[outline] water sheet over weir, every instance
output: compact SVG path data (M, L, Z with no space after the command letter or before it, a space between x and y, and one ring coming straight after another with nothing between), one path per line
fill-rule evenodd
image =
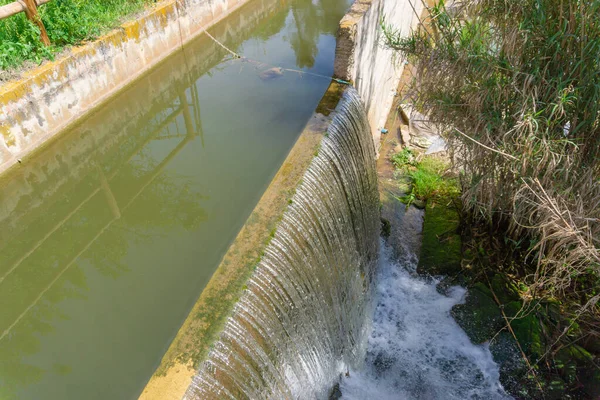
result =
M379 204L373 142L371 138L363 105L354 89L348 89L339 104L321 148L309 167L264 255L227 323L221 336L195 378L186 395L187 399L235 398L240 399L279 398L324 398L339 374L363 359L368 325L373 276L377 259L379 224L378 210Z
M136 399L163 358L164 352L214 273L227 250L296 141L330 82L328 78L288 73L266 80L259 76L264 69L238 59L231 60L225 51L204 34L168 59L28 159L24 158L11 173L0 175L0 304L0 400ZM332 75L337 23L347 8L346 0L253 0L208 30L212 36L241 55L268 63L328 76Z

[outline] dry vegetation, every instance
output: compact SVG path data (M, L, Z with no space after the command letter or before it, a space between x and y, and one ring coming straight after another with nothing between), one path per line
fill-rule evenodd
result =
M415 64L418 73L409 95L411 102L434 123L441 127L460 170L464 211L470 223L482 225L493 235L503 235L514 251L524 257L527 266L522 278L528 285L527 296L532 299L559 299L572 322L581 325L583 335L599 338L600 260L600 1L578 0L465 0L446 7L442 0L430 8L430 15L419 30L406 39L384 22L387 44Z

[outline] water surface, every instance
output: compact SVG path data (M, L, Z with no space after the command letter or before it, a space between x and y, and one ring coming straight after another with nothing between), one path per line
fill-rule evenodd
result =
M272 66L235 60L206 37L202 37L166 61L99 110L0 180L0 330L0 399L130 399L138 396L228 247L294 143L328 85L328 79L288 72L263 80L260 73ZM331 76L337 24L347 7L347 0L255 0L210 30L213 35L244 56L270 64Z

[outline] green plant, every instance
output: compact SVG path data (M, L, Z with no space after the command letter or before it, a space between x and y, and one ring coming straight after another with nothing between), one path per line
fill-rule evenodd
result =
M85 41L94 39L103 33L117 26L123 18L142 9L147 4L153 3L157 0L54 0L39 8L40 16L47 30L52 45L48 47L44 46L40 41L38 28L28 20L22 13L0 21L0 69L7 70L19 67L26 61L38 63L46 59L52 59L54 55L66 46L79 44ZM0 6L10 3L14 0L0 0Z
M404 37L390 25L382 24L388 45L411 61L419 71L409 95L411 101L443 130L461 171L462 197L465 213L472 223L482 223L517 242L528 237L532 290L535 295L550 298L571 299L587 312L600 313L598 306L599 295L590 295L590 289L600 274L600 137L600 2L573 0L469 0L456 3L450 11L442 0L436 2L423 26L408 37Z
M415 166L416 160L414 153L410 148L404 147L401 151L391 156L391 160L395 167L401 169L410 166Z
M405 147L402 151L395 154L391 157L391 161L397 169L402 170L410 179L411 183L409 193L401 199L405 204L409 205L413 203L417 200L426 201L433 198L440 198L455 197L459 195L458 183L452 175L446 173L449 169L449 165L447 161L441 158L430 156L424 156L418 161L413 151Z
M600 336L600 295L597 290L600 284L600 2L575 0L468 0L454 3L451 10L440 0L428 9L429 15L419 29L405 38L393 26L382 24L387 45L411 62L418 71L408 96L415 107L441 128L460 173L463 210L467 225L493 238L500 238L523 264L517 271L527 286L527 302L559 300L566 320L579 327L574 335L568 326L558 326L549 332L549 345L541 358L545 358L571 341Z
M413 181L412 193L418 198L425 201L435 197L442 198L457 196L459 192L456 180L450 176L445 176L449 166L442 159L430 157L425 157L418 163L414 169L408 172Z

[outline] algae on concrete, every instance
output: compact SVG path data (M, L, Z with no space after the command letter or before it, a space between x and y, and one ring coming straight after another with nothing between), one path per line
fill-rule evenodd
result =
M459 215L454 205L436 201L429 201L426 206L424 222L421 253L417 270L420 273L425 273L431 275L457 275L461 270L461 239L458 232L459 224Z

